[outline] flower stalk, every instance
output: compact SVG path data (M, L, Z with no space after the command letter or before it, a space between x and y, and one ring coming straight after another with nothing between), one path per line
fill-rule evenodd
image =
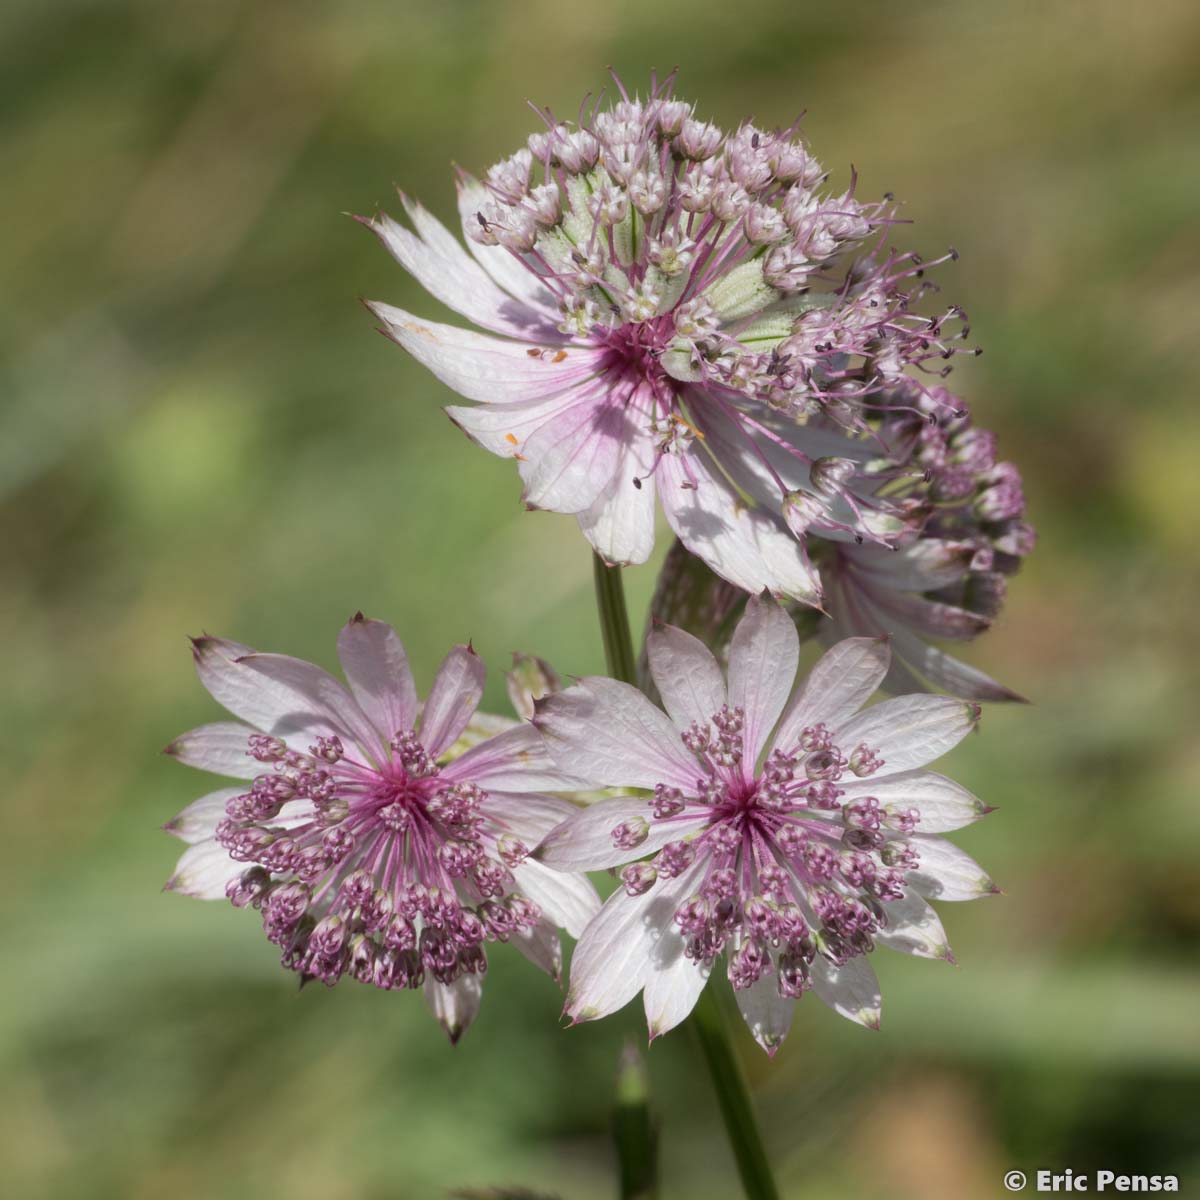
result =
M702 1049L747 1200L778 1200L779 1195L753 1109L749 1089L733 1047L729 1029L715 987L704 988L693 1011L691 1025ZM608 567L599 555L594 555L594 575L598 613L609 675L623 682L637 686L636 666L620 566Z

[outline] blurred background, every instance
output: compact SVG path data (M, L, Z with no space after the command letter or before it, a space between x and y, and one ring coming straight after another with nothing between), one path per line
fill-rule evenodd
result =
M1197 378L1200 9L1192 0L799 5L782 0L383 4L9 0L0 11L0 212L0 636L5 644L0 736L6 746L0 916L0 1159L9 1196L439 1198L451 1187L515 1184L577 1200L615 1194L607 1123L622 1042L645 1037L639 1011L560 1033L560 993L508 949L493 953L482 1017L453 1051L416 997L351 985L298 992L249 913L159 893L181 847L158 829L209 782L157 753L175 734L219 715L194 678L185 636L205 630L333 665L336 629L357 608L395 623L425 687L447 646L470 636L492 666L488 703L505 710L501 673L513 648L533 649L573 674L600 669L587 549L571 518L522 513L515 471L468 444L439 411L449 393L374 331L362 295L442 316L347 213L396 208L394 181L452 220L452 160L479 171L520 144L535 124L526 97L570 115L613 63L632 84L679 63L679 90L717 123L786 124L803 107L805 136L839 181L856 165L864 197L894 190L918 222L899 239L929 255L952 243L963 259L938 277L967 310L985 354L953 380L1024 473L1040 540L996 630L965 655L1036 701L1035 708L994 708L947 766L1000 811L957 837L1005 887L1004 899L942 908L959 968L882 953L884 1031L870 1034L808 1000L775 1063L741 1041L787 1196L940 1200L1001 1196L1007 1169L1176 1173L1197 1187L1200 753L1195 608L1200 573ZM702 1065L682 1030L648 1051L668 1197L728 1198L738 1190ZM631 606L640 617L653 586L654 564L628 573Z

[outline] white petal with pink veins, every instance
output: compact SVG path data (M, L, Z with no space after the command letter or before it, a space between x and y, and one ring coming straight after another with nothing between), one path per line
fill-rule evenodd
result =
M884 777L926 765L949 751L977 726L979 712L977 706L953 697L917 694L889 699L871 707L833 730L836 743L848 752L863 742L880 754L884 762L876 777Z
M466 235L466 246L470 253L499 286L531 309L544 314L552 323L556 310L555 298L546 286L537 279L532 271L504 247L483 245ZM478 224L476 213L490 200L490 195L480 182L463 172L458 180L458 207L465 234L467 229Z
M473 747L442 769L443 777L451 782L470 781L490 791L568 791L584 789L587 782L559 767L551 757L539 732L531 725L523 724L502 732Z
M286 655L255 652L240 659L238 663L276 689L280 702L287 707L276 726L308 729L313 713L330 725L349 748L355 743L369 759L377 762L387 739L371 723L345 686L324 670L306 661Z
M848 774L837 784L846 794L842 804L849 804L860 798L874 796L882 806L899 810L916 809L920 816L918 828L921 833L941 833L959 829L979 819L989 811L988 806L960 785L937 773L921 769L876 779L873 775L858 780Z
M562 768L579 774L596 786L654 788L659 782L691 791L699 774L698 763L684 747L679 734L669 718L634 687L603 677L587 677L577 684L538 703L534 724L546 739L549 752Z
M513 870L518 890L541 908L546 917L575 937L579 937L600 908L600 900L593 886L584 876L558 872L536 861L527 859Z
M646 637L647 656L651 674L668 713L677 727L687 729L693 721L705 725L727 702L725 681L721 669L710 650L700 640L683 630L669 625L658 625Z
M702 877L702 866L696 865L675 879L661 880L641 896L631 897L621 888L610 897L581 936L573 954L566 1012L575 1022L597 1019L621 1008L643 988L657 942L674 928L674 914Z
M887 672L890 654L886 641L878 638L849 638L838 643L821 657L807 676L786 710L774 738L774 744L783 750L794 747L805 728L824 722L832 730L854 715L879 687Z
M907 874L908 885L929 899L952 901L965 901L998 894L1000 890L975 860L952 843L941 838L921 835L911 835L907 839L919 854L919 865Z
M174 818L164 826L164 830L188 844L195 844L212 838L217 824L226 814L225 807L227 801L243 793L245 789L237 787L218 790L201 797L187 806Z
M879 1028L881 1013L881 994L876 974L865 956L854 957L839 968L818 953L810 966L813 989L822 1001L841 1015L870 1028Z
M367 307L385 324L388 335L407 350L445 384L464 397L484 403L550 398L597 375L605 352L568 346L533 346L422 319L400 309L378 302L370 302Z
M477 1016L481 1004L482 982L479 976L472 972L460 976L450 985L439 983L430 976L426 976L423 986L424 997L430 1010L442 1025L452 1044L456 1043Z
M509 936L509 941L532 963L547 973L557 982L561 981L563 957L561 943L556 927L548 922L543 922L531 929L520 927L514 930Z
M777 974L771 973L763 976L749 988L736 990L734 994L740 1012L751 1034L768 1055L774 1056L788 1034L794 1013L795 1000L779 995Z
M579 811L576 805L563 798L531 793L514 793L489 791L482 807L485 815L497 828L518 838L531 850L547 835L564 821ZM447 778L445 769L441 778Z
M194 898L209 900L224 899L226 886L229 881L239 877L247 868L246 864L237 862L230 858L226 850L215 841L206 840L190 845L178 861L174 873L164 888Z
M358 614L339 632L338 655L351 690L366 716L385 738L413 728L416 721L418 700L415 685L404 647L392 627L384 622L367 619Z
M528 309L500 288L454 237L419 205L406 201L409 214L431 238L415 234L385 214L380 214L370 220L359 218L360 222L376 234L395 259L434 297L475 324L492 331L512 336L559 341L560 337L545 316Z
M486 676L486 667L478 655L468 646L458 645L448 653L439 668L422 713L419 736L421 744L434 760L454 742L466 727L481 698Z
M580 402L574 391L570 389L549 399L492 403L475 406L448 405L445 410L450 419L472 440L488 451L501 457L515 458L521 455L526 441L549 419Z
M229 777L249 780L264 772L265 766L248 753L248 739L255 731L244 723L222 722L201 726L179 736L165 748L164 753L189 766Z
M679 840L702 827L708 819L707 811L694 805L676 818L653 820L649 800L638 797L618 797L598 801L574 812L545 838L535 854L539 860L556 869L597 870L623 865L656 852L669 842ZM613 844L612 829L625 822L639 819L649 822L646 839L633 848L620 850Z
M736 628L729 651L729 703L744 711L743 736L743 770L753 772L757 760L791 693L799 660L799 638L793 621L777 604L752 597L747 604L745 615Z
M623 442L634 434L632 423L620 407L606 401L592 399L569 407L549 419L527 438L522 448L519 470L525 485L523 500L534 507L565 513L577 513L587 510L615 477Z

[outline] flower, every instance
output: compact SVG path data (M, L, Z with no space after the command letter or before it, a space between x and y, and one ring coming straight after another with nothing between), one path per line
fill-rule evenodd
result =
M927 642L928 638L968 641L990 627L1005 598L1007 581L1036 543L1035 531L1025 520L1025 501L1019 472L1014 464L997 460L995 435L974 424L964 402L939 387L925 391L904 383L887 394L878 440L887 447L887 458L871 466L896 493L927 514L920 528L892 546L812 541L812 551L824 581L825 607L833 620L821 624L820 633L828 643L849 635L890 635L894 658L885 685L894 692L940 687L963 698L980 701L1021 700L1019 694Z
M865 431L878 391L909 369L965 351L961 309L924 317L913 311L929 287L920 278L933 264L865 242L895 222L889 201L869 202L826 188L827 175L792 129L770 132L745 123L729 134L697 118L691 105L672 97L670 78L643 100L630 97L618 79L620 100L569 125L544 112L545 128L479 180L462 175L458 206L469 250L419 204L401 195L412 230L384 215L362 220L409 273L435 297L488 333L431 322L383 303L368 304L388 335L474 406L452 406L446 411L478 445L517 462L528 507L574 514L593 548L609 563L644 563L653 548L656 493L674 533L718 574L751 593L767 590L816 606L822 585L804 550L809 531L840 540L890 542L912 523L906 505L862 491L851 436Z
M165 752L189 765L250 782L209 793L186 808L165 828L189 844L166 888L207 900L221 897L260 909L267 938L281 948L283 966L331 985L346 975L384 989L419 988L454 1042L478 1012L488 942L512 940L529 959L558 978L561 955L556 925L578 935L600 902L583 876L558 873L529 858L529 850L575 808L569 801L542 793L574 787L575 780L551 764L533 727L514 724L450 759L447 755L464 736L482 694L486 668L470 646L456 646L446 657L421 710L403 646L390 626L357 614L339 633L338 652L350 689L313 664L208 636L193 640L196 667L203 685L238 721L201 726L170 743Z
M779 606L752 597L731 642L728 683L706 646L676 627L659 626L648 643L649 663L666 715L634 688L605 678L588 678L540 703L535 721L555 759L596 783L645 790L583 808L548 835L534 855L558 869L621 867L622 884L584 931L573 955L567 1011L576 1023L612 1013L642 991L651 1037L668 1031L688 1015L722 952L744 1021L770 1054L787 1036L795 1000L811 989L843 1016L875 1028L880 1020L880 990L867 956L876 944L927 957L952 960L945 933L927 899L966 900L998 890L972 859L936 834L968 824L989 810L972 794L924 766L956 745L977 724L978 706L947 696L914 695L887 700L858 713L887 673L889 652L883 639L846 639L827 652L793 696L799 641L792 621Z

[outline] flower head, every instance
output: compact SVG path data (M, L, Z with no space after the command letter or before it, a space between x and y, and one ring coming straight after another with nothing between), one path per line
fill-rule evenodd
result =
M927 639L969 640L990 627L1005 598L1007 580L1033 548L1037 535L1026 520L1021 475L1014 464L998 460L995 435L974 424L964 402L939 387L926 392L906 383L887 393L877 437L888 448L886 457L869 467L887 481L884 485L926 514L920 528L889 549L870 544L812 542L813 558L819 563L825 587L825 606L832 619L820 629L827 642L849 635L890 635L894 659L885 685L892 691L918 690L932 684L967 699L989 701L1021 699L1017 694L932 644Z
M936 834L973 822L988 809L966 791L924 766L957 744L977 723L978 708L953 697L916 695L889 700L859 712L889 669L886 640L849 638L828 651L793 696L799 637L784 610L753 598L731 644L727 681L704 644L679 629L662 625L650 636L648 660L666 715L631 686L592 677L542 702L535 720L555 758L596 783L640 789L644 794L605 800L578 812L549 835L535 854L560 869L621 868L622 885L588 926L573 956L567 1011L577 1021L604 1016L642 992L652 1037L669 1030L690 1012L716 960L722 955L742 1013L756 1040L773 1053L789 1029L794 1001L811 989L841 1014L873 1027L879 1022L881 996L868 956L877 944L928 957L951 959L945 934L926 898L971 899L997 890L975 862Z
M346 975L384 989L420 988L453 1041L458 1039L478 1010L488 942L512 941L534 962L557 976L561 958L556 926L577 934L598 906L597 895L583 876L557 873L529 858L530 849L575 807L543 792L573 787L576 781L550 763L533 728L514 724L452 758L448 755L466 732L482 693L486 668L470 646L457 646L447 656L421 710L403 646L390 626L357 615L341 631L337 648L350 688L310 663L206 636L193 642L200 681L240 721L203 726L179 737L165 751L186 764L247 781L206 795L179 814L166 828L190 844L167 887L198 898L220 898L260 910L267 938L281 948L283 966L331 985Z
M383 215L365 222L426 290L491 335L425 321L385 304L370 304L391 337L477 407L451 406L450 416L486 450L517 460L528 506L573 514L596 551L610 563L644 562L652 549L656 492L675 534L717 573L753 594L764 589L817 605L822 585L804 550L810 531L840 540L889 543L914 523L910 506L858 486L863 455L854 448L881 391L910 370L964 351L961 310L918 316L929 263L883 248L880 240L894 220L889 200L864 203L850 188L830 189L825 172L792 129L770 132L746 123L729 133L696 117L693 106L671 96L670 79L642 101L618 84L619 100L567 124L544 112L545 127L478 181L462 176L459 207L469 252L423 208L404 197L412 231Z

